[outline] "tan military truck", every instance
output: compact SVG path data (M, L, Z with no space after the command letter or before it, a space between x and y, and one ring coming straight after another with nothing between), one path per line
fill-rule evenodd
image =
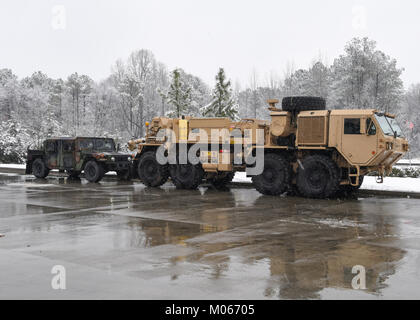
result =
M170 177L177 188L194 189L205 179L217 186L222 186L231 181L236 170L249 172L257 165L247 160L254 157L258 159L258 154L263 154L263 169L256 175L252 175L252 181L256 189L263 194L278 195L290 190L295 190L303 196L318 198L326 198L334 195L341 190L353 191L359 188L363 181L363 177L370 172L377 172L379 183L392 167L408 150L408 144L393 115L385 114L373 109L325 110L325 99L317 97L287 97L282 100L282 109L275 108L279 100L268 100L271 120L246 119L234 122L226 118L198 118L186 117L178 119L154 118L151 123L147 123L147 133L144 139L133 140L129 142L129 148L137 151L134 163L138 177L148 186L161 186ZM192 150L197 143L196 134L204 131L209 135L206 151L200 151L200 163L182 163L177 159L173 164L161 164L157 159L157 150ZM212 130L229 131L230 141L226 145L226 139L210 135ZM239 151L236 146L237 139L247 141ZM172 132L174 138L169 140L165 134L168 130ZM259 140L257 130L261 135Z

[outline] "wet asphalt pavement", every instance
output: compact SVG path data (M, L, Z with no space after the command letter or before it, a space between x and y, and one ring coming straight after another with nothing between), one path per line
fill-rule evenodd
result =
M361 196L350 199L314 200L297 197L267 197L250 188L236 188L220 191L204 186L195 191L176 190L170 182L158 189L148 189L138 182L121 182L108 178L98 184L89 184L85 179L78 180L56 177L41 181L29 176L13 174L0 174L0 298L97 299L385 299L391 298L420 299L420 199ZM54 265L64 265L66 273L66 290L54 290L50 284L54 276L51 272ZM366 273L366 290L352 289L352 268L356 265L364 266Z

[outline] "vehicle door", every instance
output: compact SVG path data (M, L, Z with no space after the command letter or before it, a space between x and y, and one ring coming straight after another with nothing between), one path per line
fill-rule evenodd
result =
M62 143L62 164L61 164L64 169L71 169L73 168L75 163L74 164L75 153L74 155L75 149L75 141L73 140L63 140Z
M376 156L377 148L377 136L376 129L370 117L350 116L346 116L343 118L342 137L342 151L345 157L354 165L362 165L366 164Z
M46 159L47 164L50 169L55 169L59 167L59 161L58 157L59 149L59 145L57 140L47 140L46 143L45 147Z

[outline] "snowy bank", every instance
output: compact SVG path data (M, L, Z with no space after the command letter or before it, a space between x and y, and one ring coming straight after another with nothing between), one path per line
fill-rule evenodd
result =
M0 168L17 169L26 169L26 164L0 164Z
M416 192L420 193L420 178L410 178L388 177L384 177L384 183L380 184L376 183L375 177L371 176L365 176L363 183L361 187L362 190L388 191L403 192Z
M375 177L371 176L366 176L361 187L362 190L386 191L403 192L420 192L420 178L409 178L387 177L384 178L384 183L380 184L376 183ZM251 183L251 178L246 177L245 172L237 172L234 177L233 182L242 183Z

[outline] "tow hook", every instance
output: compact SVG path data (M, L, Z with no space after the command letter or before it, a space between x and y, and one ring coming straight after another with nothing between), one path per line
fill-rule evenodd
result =
M376 183L380 184L383 183L384 179L383 176L377 176L376 179Z

